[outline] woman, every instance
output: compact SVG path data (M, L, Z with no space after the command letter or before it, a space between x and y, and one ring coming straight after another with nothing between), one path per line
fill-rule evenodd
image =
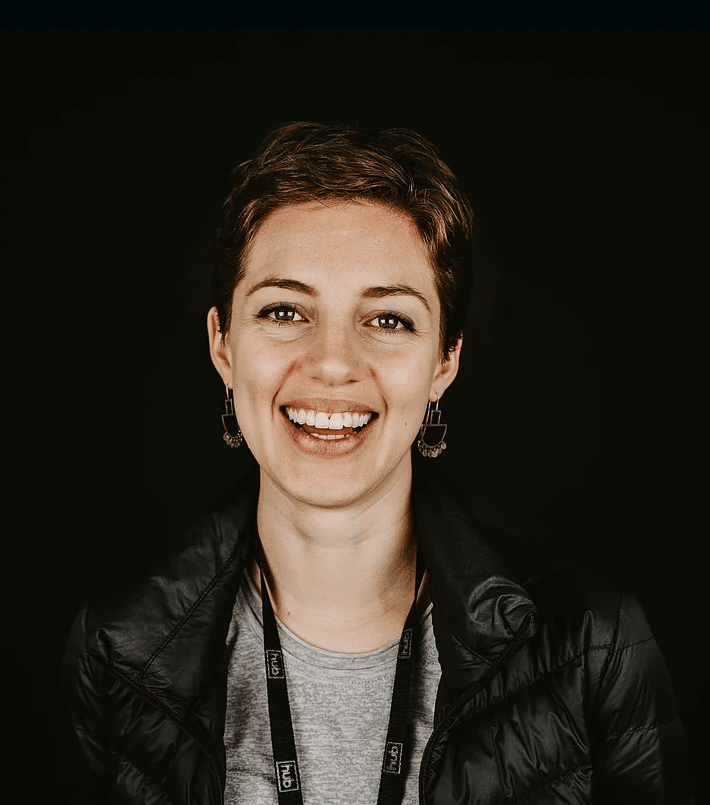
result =
M190 544L142 586L104 598L79 614L68 647L64 674L70 746L78 755L82 792L75 801L152 803L646 803L691 801L684 740L667 671L639 606L631 597L594 576L533 561L508 540L485 532L427 466L446 447L438 403L457 374L470 276L471 211L449 170L426 140L404 129L380 132L299 122L272 132L255 157L238 167L218 232L208 333L212 359L226 387L225 440L232 448L247 444L258 465L229 500L197 529Z

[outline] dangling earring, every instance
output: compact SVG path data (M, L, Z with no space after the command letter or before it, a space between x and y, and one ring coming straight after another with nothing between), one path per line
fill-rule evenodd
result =
M224 429L223 439L228 446L232 448L238 448L241 444L243 440L243 435L240 430L234 410L233 390L228 386L226 386L225 412L222 416L222 421Z
M443 441L447 430L447 425L440 422L441 412L438 408L439 395L437 398L434 409L430 400L427 405L427 409L424 420L420 428L420 435L417 441L417 447L423 456L435 458L439 456L442 451L446 449L446 443ZM438 436L438 440L434 445L430 442Z

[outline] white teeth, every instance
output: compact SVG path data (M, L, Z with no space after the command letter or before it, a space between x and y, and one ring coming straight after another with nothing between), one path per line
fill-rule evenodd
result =
M372 417L371 413L363 414L344 412L337 412L330 415L324 412L317 412L313 410L286 408L286 414L291 421L298 424L305 424L322 429L337 430L344 428L360 428L369 423ZM338 436L329 436L325 438L342 438Z
M322 412L318 412L315 417L315 428L328 429L329 427L329 418L327 414Z

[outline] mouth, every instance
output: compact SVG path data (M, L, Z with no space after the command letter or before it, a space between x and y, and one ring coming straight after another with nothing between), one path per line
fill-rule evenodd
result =
M284 416L293 427L310 437L323 441L329 441L334 442L346 440L359 434L378 418L378 413L371 411L365 413L351 412L341 412L329 413L316 410L283 406L281 410Z

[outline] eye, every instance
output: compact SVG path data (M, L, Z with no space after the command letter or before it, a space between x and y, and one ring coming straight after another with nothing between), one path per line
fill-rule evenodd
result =
M280 324L288 324L306 320L302 317L295 307L285 304L275 304L267 307L261 310L258 315L258 319L265 319Z
M391 312L378 313L377 315L368 321L368 325L381 330L392 332L401 332L403 331L414 332L414 326L412 321L403 315Z

